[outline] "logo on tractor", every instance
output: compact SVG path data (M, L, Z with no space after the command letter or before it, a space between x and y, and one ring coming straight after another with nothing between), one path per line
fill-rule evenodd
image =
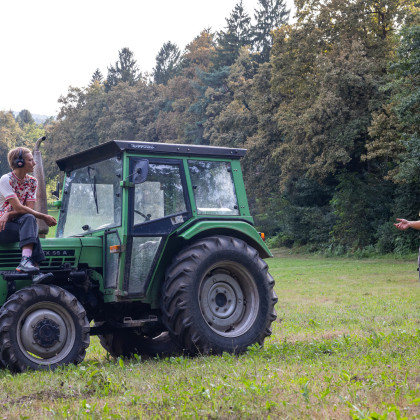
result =
M73 256L75 255L75 251L73 250L45 250L44 252L46 257L55 256Z
M131 143L131 148L138 149L154 150L156 146L148 145L132 144Z

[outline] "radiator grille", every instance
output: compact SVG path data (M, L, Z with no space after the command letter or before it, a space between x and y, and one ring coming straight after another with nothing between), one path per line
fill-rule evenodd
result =
M76 259L74 255L47 255L45 260L40 264L40 268L42 271L51 270L58 270L64 267L74 267L75 265ZM15 269L19 265L21 258L21 253L20 249L12 249L8 250L0 250L0 270L11 269Z

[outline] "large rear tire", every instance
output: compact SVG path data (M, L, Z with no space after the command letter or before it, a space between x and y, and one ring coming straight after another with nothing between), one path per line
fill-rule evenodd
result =
M75 296L60 287L43 285L31 286L20 290L13 294L3 306L0 316L0 358L9 369L16 372L20 372L30 369L42 370L53 369L59 366L83 361L90 339L89 333L90 329L88 320L84 309Z
M274 281L268 271L268 266L259 256L258 252L243 241L234 237L214 236L197 241L179 253L167 271L162 293L163 321L174 339L192 354L220 354L224 352L238 353L243 352L250 346L256 343L262 345L265 338L271 334L271 323L277 318L274 306L277 301L277 297L273 289Z

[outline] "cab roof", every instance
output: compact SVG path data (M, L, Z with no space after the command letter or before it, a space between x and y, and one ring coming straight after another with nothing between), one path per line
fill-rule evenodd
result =
M204 157L239 159L245 155L246 149L231 148L207 146L183 144L159 143L118 140L117 140L113 140L83 151L58 160L56 162L60 169L67 172L87 165L92 162L106 159L119 154L124 151L141 154L154 155L162 155L162 154L179 156Z

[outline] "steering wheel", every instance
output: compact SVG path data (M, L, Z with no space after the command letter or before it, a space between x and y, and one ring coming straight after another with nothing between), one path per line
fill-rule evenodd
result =
M134 210L134 212L138 214L144 218L144 222L149 221L151 218L151 214L148 214L146 215L138 210Z

